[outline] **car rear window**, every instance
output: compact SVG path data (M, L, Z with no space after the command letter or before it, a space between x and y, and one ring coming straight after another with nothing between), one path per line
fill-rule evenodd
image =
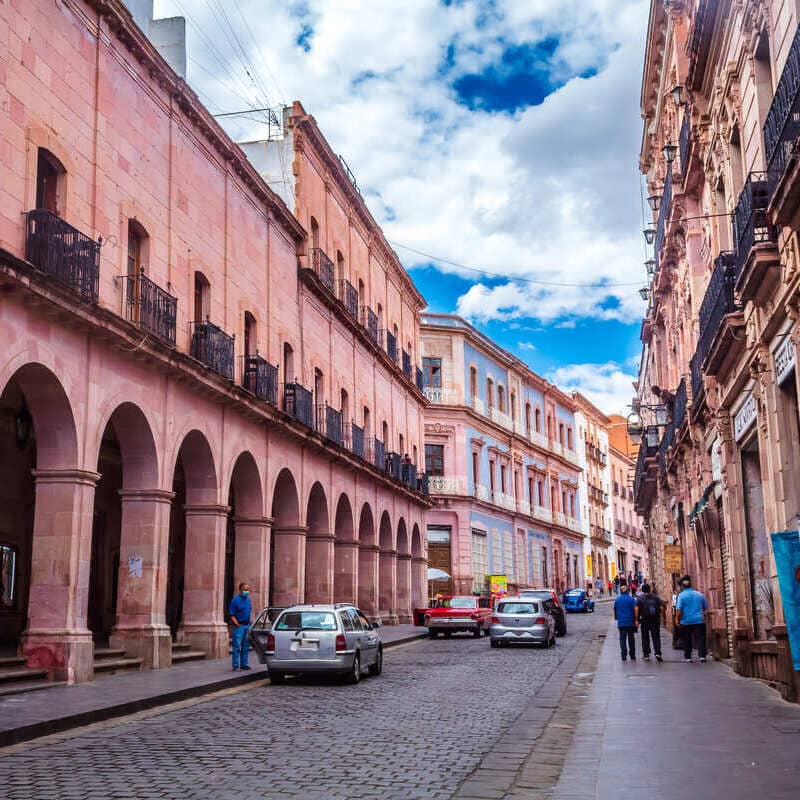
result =
M498 613L505 614L534 614L538 613L538 604L530 602L525 603L517 602L502 602L498 604Z
M322 630L328 630L333 631L337 630L336 618L332 612L310 611L290 611L283 614L274 626L276 630L297 630L301 629Z
M442 606L452 608L476 608L476 599L472 597L454 597L452 598L447 598L442 601Z
M582 590L574 589L566 592L567 596L581 596L582 594Z

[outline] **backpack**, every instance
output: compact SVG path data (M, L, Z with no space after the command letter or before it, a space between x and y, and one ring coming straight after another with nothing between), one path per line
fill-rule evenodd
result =
M655 621L659 619L661 602L657 596L650 594L643 597L640 601L641 606L642 618L648 621Z

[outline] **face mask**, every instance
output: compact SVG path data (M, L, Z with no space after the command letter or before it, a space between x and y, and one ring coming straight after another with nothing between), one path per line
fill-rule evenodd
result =
M243 595L241 596L247 597L249 594L249 590L243 590L241 594Z

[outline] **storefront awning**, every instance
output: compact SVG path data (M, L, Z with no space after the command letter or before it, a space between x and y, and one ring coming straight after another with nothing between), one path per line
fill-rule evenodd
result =
M693 507L690 512L688 518L689 525L693 525L698 516L708 507L708 499L713 491L716 482L713 481L707 485L701 497Z

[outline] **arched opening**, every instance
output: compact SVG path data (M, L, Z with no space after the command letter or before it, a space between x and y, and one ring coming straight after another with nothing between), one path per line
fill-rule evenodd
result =
M335 541L334 564L334 598L336 602L358 602L358 578L359 556L358 543L355 533L352 507L347 496L343 493L338 500L336 509L334 529Z
M424 554L422 539L419 527L415 522L412 530L411 543L411 557L412 561L411 572L411 608L421 607L429 602L427 588L427 565Z
M397 556L396 605L398 621L401 625L412 622L411 591L411 552L409 536L405 522L401 519L398 529L396 545Z
M313 486L308 499L306 521L308 530L306 540L304 597L306 603L329 603L334 601L334 535L331 531L327 498L321 484L317 482Z
M283 469L279 474L273 490L272 501L273 534L271 538L270 569L270 605L287 606L301 601L304 588L306 529L300 525L298 489L292 473L287 469Z
M378 611L378 560L379 550L376 541L376 534L373 514L368 504L364 504L360 515L358 532L359 548L358 573L358 604L369 617L377 617Z
M394 546L392 531L388 516L385 512L381 518L379 533L379 614L384 622L390 624L396 624L398 620L396 608L397 582L397 551ZM401 518L398 524L398 533L401 529L405 532L405 522Z
M202 324L207 320L210 314L210 283L203 273L199 271L195 271L194 276L194 293L193 302L194 320L195 324Z
M257 322L255 316L249 311L244 311L243 346L243 354L246 359L257 354L258 343L257 332Z
M62 164L49 150L39 147L37 155L36 191L36 209L43 209L57 215L61 215L63 206L64 182L66 175L66 170Z
M311 244L312 248L316 249L320 247L320 239L319 226L317 220L313 216L310 218L310 222Z

